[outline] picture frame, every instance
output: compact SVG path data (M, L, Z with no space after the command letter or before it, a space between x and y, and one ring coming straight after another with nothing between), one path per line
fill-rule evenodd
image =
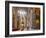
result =
M5 1L5 37L18 37L18 36L37 36L37 35L44 35L45 34L45 4L44 3L37 3L37 2L19 2L19 1ZM24 19L23 21L24 21L24 24L21 24L21 20L19 20L21 18L22 19L23 18ZM29 21L28 24L30 23L30 25L27 25L27 21L28 21L28 19L29 19ZM18 24L17 20L19 20L19 24L17 28L17 24ZM24 27L20 26L20 25L24 25ZM16 17L14 17L14 19L13 19L13 16L16 16ZM30 21L30 19L29 18L31 18L32 21ZM28 14L29 14L29 18L28 18ZM38 18L37 22L36 21L37 18ZM38 22L38 24L34 24ZM28 29L28 27L32 29ZM33 25L36 25L36 26L33 26ZM18 13L20 13L19 15ZM30 15L30 13L32 14ZM36 17L36 19L34 17ZM13 25L15 25L14 27ZM26 28L26 30L24 28ZM38 10L40 10L38 11ZM38 14L37 14L38 13ZM35 14L35 15L34 14ZM34 15L34 16L33 15ZM15 19L15 20L14 20ZM35 20L34 19L35 19ZM34 21L33 20L34 20ZM39 20L39 21L38 21ZM35 22L34 21L35 21ZM31 23L30 22L31 22ZM32 26L31 26L32 25ZM16 30L17 29L17 30Z

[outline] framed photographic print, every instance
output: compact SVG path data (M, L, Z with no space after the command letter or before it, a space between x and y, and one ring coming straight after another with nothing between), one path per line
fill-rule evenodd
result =
M5 37L10 37L23 36L27 36L40 35L44 35L45 33L45 28L44 30L45 26L44 24L45 22L44 23L45 13L45 8L44 10L45 6L44 3L40 3L32 2L24 2L10 1L5 1Z

